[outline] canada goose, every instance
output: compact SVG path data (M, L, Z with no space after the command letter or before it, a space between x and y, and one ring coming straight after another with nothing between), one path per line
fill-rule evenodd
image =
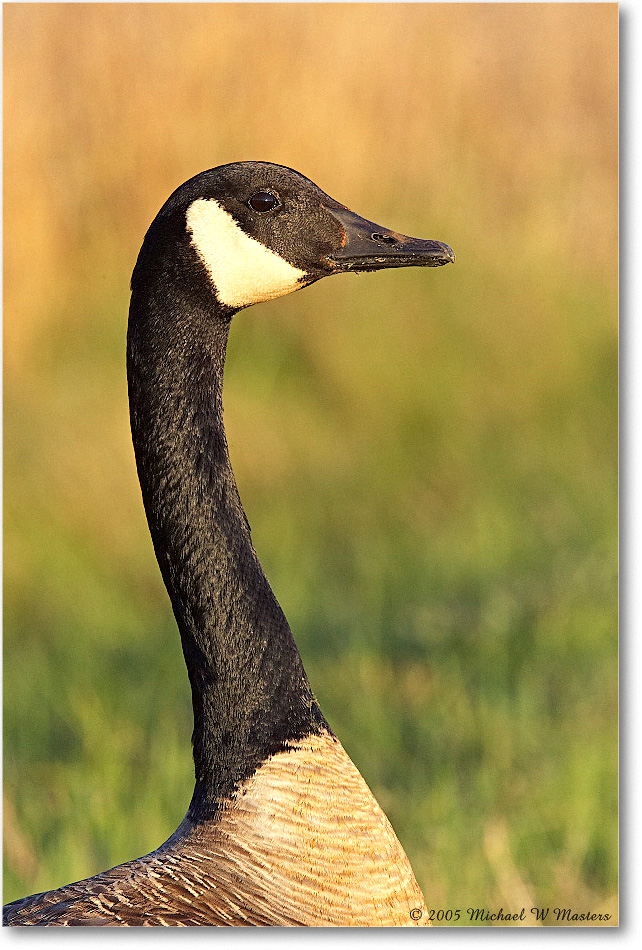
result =
M324 718L312 692L289 626L258 562L230 464L222 414L223 369L232 315L249 305L292 292L327 275L409 265L438 266L455 260L447 244L403 236L357 216L292 169L268 163L242 162L209 169L186 182L173 193L148 229L132 276L127 355L131 427L143 500L155 551L180 632L193 696L195 788L187 814L173 835L155 851L86 880L7 904L3 922L12 925L427 925L426 905L406 856L380 806Z

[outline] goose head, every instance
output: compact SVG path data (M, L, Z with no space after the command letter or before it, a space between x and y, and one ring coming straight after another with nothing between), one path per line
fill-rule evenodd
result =
M238 162L208 170L187 181L169 198L150 228L140 257L146 259L145 245L153 248L153 259L159 263L163 244L176 262L181 256L193 275L195 263L206 271L210 287L222 308L234 312L247 306L290 293L326 276L346 272L362 272L402 266L438 266L455 260L453 250L443 242L411 238L361 217L330 197L303 175L287 167L263 162ZM132 285L135 290L137 275L135 270Z

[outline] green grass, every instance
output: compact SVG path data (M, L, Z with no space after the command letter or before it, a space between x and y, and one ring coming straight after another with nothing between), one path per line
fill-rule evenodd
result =
M613 312L614 301L601 287L552 288L540 306L541 331L554 346L545 366L540 364L542 340L526 348L527 327L507 323L504 352L489 354L489 312L458 312L471 277L461 265L439 271L341 279L236 317L231 340L226 382L226 417L233 461L259 553L294 630L309 676L326 715L390 816L432 907L496 906L526 894L533 903L604 904L616 891L616 340L600 313ZM87 334L43 341L46 387L27 395L6 392L5 783L13 825L5 878L5 899L80 878L155 847L174 829L187 806L191 790L189 693L178 638L147 538L128 445L122 351L126 300L117 297ZM495 840L506 841L516 874L507 896L491 859Z

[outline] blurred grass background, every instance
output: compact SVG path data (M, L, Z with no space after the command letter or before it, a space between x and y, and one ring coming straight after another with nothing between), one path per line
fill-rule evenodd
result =
M395 229L449 242L458 254L455 267L343 277L240 314L232 330L226 375L226 421L232 459L260 558L290 621L322 709L387 812L408 853L430 908L565 906L617 914L617 8L616 4L162 5L9 4L4 7L4 900L78 879L153 849L173 831L187 808L192 788L190 696L179 640L148 537L130 444L124 357L129 277L145 230L170 192L192 174L227 161L256 158L291 165L355 211Z

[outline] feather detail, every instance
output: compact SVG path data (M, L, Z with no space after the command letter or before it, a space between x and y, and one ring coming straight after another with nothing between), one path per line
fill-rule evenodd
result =
M212 925L315 926L409 926L428 923L425 903L406 856L386 816L339 741L327 732L297 741L287 750L270 757L221 809L217 819L195 824L187 817L168 841L153 853L76 884L12 903L5 910L5 922L13 925L174 926Z

